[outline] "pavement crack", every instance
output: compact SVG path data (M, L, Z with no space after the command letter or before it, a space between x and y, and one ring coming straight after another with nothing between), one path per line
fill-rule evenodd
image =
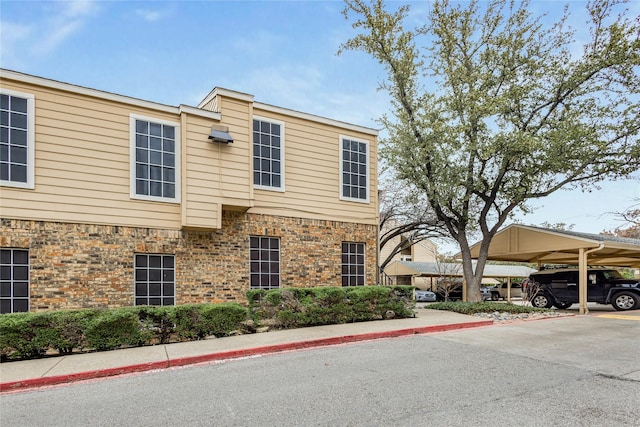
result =
M640 380L617 375L600 373L595 374L600 377L621 381L628 382L640 383Z
M59 360L48 369L41 375L41 377L45 377L64 360L66 356L63 356L58 358Z

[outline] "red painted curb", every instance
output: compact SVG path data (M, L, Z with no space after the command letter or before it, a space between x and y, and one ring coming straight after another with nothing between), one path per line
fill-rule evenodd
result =
M100 369L72 374L35 378L4 383L0 383L0 392L7 392L56 385L73 382L147 371L214 361L232 359L263 354L269 354L293 350L335 345L347 343L397 337L409 335L431 333L485 326L495 324L492 320L480 321L446 325L439 325L380 332L376 332L319 339L303 341L215 353L177 358L161 361L130 365L114 368Z

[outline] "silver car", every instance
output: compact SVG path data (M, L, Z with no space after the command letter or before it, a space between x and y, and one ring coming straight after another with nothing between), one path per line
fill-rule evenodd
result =
M436 300L436 295L434 292L416 289L415 292L415 296L416 302L435 302Z

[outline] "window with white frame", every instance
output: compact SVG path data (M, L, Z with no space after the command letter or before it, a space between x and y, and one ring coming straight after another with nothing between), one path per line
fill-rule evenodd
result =
M24 249L3 249L0 249L0 313L29 312L29 251Z
M131 115L131 161L132 165L131 180L131 197L152 200L179 202L179 124L177 123Z
M250 289L274 289L280 287L280 238L252 236L250 239Z
M342 242L342 286L365 286L365 244L356 242Z
M134 271L135 278L134 291L135 305L151 305L162 306L175 305L175 255L153 254L135 254Z
M368 153L369 147L368 142L356 140L352 138L341 137L341 148L340 152L341 168L341 175L340 179L341 185L341 191L340 195L341 199L363 202L369 202L369 182Z
M284 123L267 119L259 118L254 118L253 123L253 162L254 186L258 188L284 191L284 171L283 167L284 161L283 155L284 141Z
M0 185L24 188L34 188L34 176L35 124L35 99L33 95L2 89L0 93Z

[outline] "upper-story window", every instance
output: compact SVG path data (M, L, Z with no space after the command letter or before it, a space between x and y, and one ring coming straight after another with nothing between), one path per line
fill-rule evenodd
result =
M179 176L179 127L178 123L138 116L132 114L130 119L131 135L131 197L140 199L179 202L180 197Z
M0 185L24 188L34 188L34 170L35 128L34 124L35 110L35 99L33 95L2 89L0 93Z
M341 168L341 188L340 199L347 200L365 202L369 202L369 167L368 163L369 153L369 146L368 142L346 137L341 137L341 148L340 152Z
M282 122L261 118L254 118L253 123L253 163L254 185L257 188L284 191L284 123Z

